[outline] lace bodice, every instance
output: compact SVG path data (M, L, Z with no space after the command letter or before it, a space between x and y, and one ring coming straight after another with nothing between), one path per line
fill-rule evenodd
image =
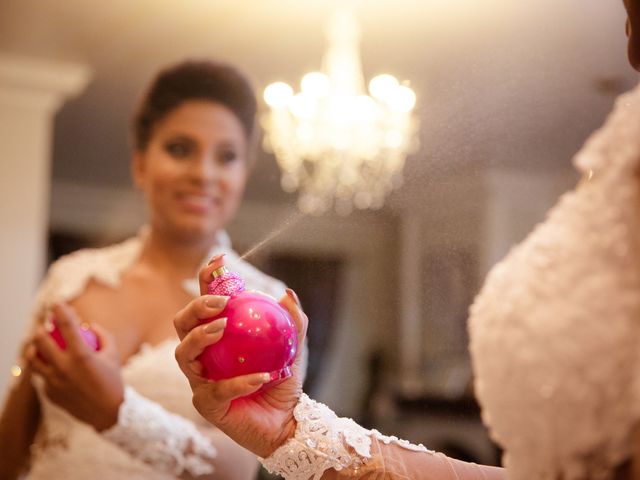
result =
M174 353L178 338L166 340L155 346L143 345L138 353L128 359L121 372L127 388L118 427L105 435L80 422L48 400L38 379L34 379L42 407L42 422L34 445L30 480L57 478L73 479L173 479L184 470L195 476L213 472L233 469L246 471L249 479L255 470L255 457L235 444L223 434L206 423L192 406L190 387L175 361ZM121 273L135 261L141 250L143 234L108 248L79 251L61 259L51 267L40 291L35 308L34 322L46 304L54 300L70 300L81 294L90 278L114 288L118 286ZM250 288L258 289L279 298L284 292L284 285L259 271L239 258L231 249L226 235L221 234L211 254L225 252L228 266L242 275ZM184 288L194 295L198 293L197 281L185 283ZM143 436L130 435L137 429L144 429Z
M542 223L492 271L471 310L470 327L471 351L476 377L476 394L483 408L483 416L494 437L505 449L505 463L511 480L559 479L611 479L616 465L630 456L631 432L640 417L640 174L640 91L639 87L618 100L614 111L602 129L595 133L575 159L576 166L587 177L577 189L564 195Z

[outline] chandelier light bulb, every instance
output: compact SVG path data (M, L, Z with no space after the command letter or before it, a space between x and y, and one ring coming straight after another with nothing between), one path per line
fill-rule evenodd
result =
M414 108L416 101L416 96L414 92L409 87L405 86L398 86L393 93L389 102L389 105L392 110L398 112L406 113L410 112Z
M399 85L398 80L393 76L389 74L381 74L372 79L369 84L369 90L372 96L380 101L387 102L393 97Z
M319 72L312 72L305 74L301 81L301 91L306 94L316 97L324 97L328 96L330 89L330 80L326 74Z
M316 110L316 102L314 97L305 93L298 93L291 100L289 107L292 114L299 119L308 120L312 119L314 117Z
M337 96L332 98L328 107L328 118L333 125L344 127L350 123L355 113L355 103L353 97L343 96Z
M276 82L266 86L264 93L264 100L269 106L275 109L283 109L288 107L293 95L293 89L287 84L283 82Z
M356 98L354 106L356 118L360 121L373 121L377 119L380 115L379 114L381 113L375 101L370 96L366 95L361 95Z

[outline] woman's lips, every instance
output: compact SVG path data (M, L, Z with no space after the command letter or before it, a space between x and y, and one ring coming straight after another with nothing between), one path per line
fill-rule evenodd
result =
M193 194L181 194L178 196L181 206L188 211L194 213L204 214L209 213L221 203L215 198L209 195Z

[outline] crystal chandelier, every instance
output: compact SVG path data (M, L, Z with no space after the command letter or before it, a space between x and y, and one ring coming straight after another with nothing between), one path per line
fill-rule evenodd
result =
M303 213L321 213L333 209L341 214L348 214L355 207L359 209L378 209L382 206L387 195L401 184L401 175L406 155L416 148L417 120L413 114L416 98L414 91L387 73L374 77L369 84L369 96L365 91L359 55L359 31L353 12L347 8L336 12L330 19L327 30L328 48L323 59L323 71L308 73L302 79L300 92L294 94L292 87L282 82L273 83L264 90L264 100L270 108L262 120L265 131L265 147L273 152L282 171L281 184L284 190L290 192L299 191L298 206Z

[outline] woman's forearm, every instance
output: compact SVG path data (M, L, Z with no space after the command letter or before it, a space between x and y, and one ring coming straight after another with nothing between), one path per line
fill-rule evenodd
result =
M287 480L341 480L345 479L390 480L503 480L505 476L502 469L458 461L429 450L422 445L415 445L395 437L386 436L375 430L367 430L350 419L339 417L325 405L314 401L302 394L294 410L294 418L297 423L294 435L269 456L261 461L267 470L282 476Z
M40 407L36 392L31 384L29 372L24 372L15 382L9 390L5 399L0 419L0 472L0 479L15 479L28 466L30 447L33 442L40 421Z
M410 479L431 480L502 480L506 479L504 469L464 462L449 458L442 454L431 452L426 453L407 450L395 444L387 445L374 438L371 447L372 455L366 464L356 472L352 471L337 471L333 469L326 471L321 478L325 480L344 480L348 479L377 480L406 480Z

